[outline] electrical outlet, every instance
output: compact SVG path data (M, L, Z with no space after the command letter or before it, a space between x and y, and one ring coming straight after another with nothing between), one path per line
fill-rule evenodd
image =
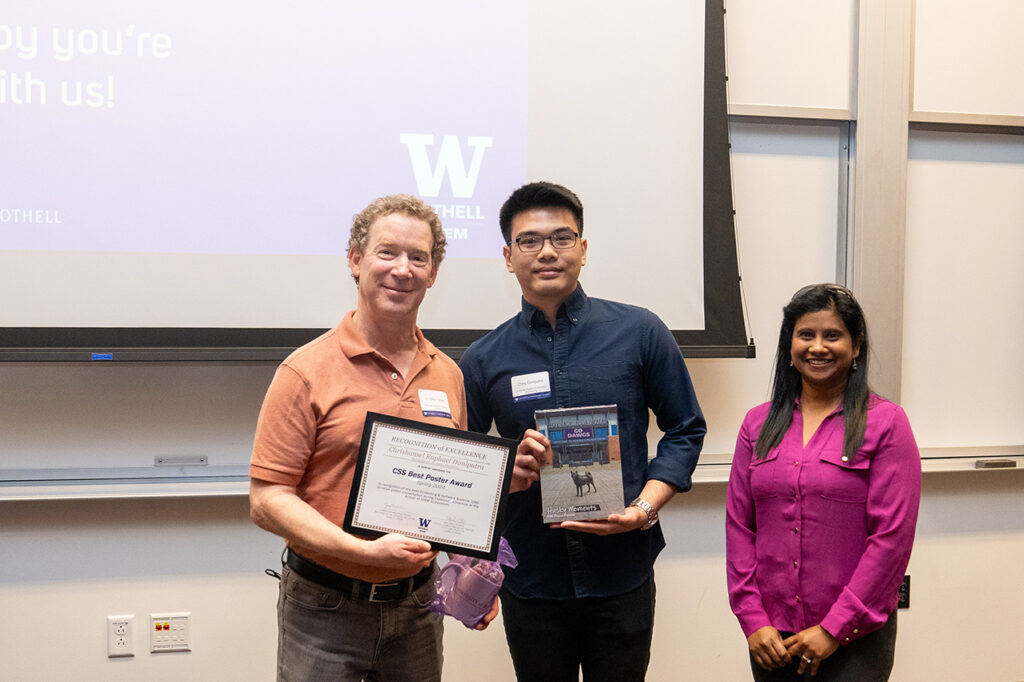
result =
M107 650L109 658L134 656L133 639L133 615L107 615Z
M900 609L910 609L910 575L906 574L899 588L899 596L897 608Z
M150 614L150 653L177 652L190 652L190 612L178 612L174 613Z

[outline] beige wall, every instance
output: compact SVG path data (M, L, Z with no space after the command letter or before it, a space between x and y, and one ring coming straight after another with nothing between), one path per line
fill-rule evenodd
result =
M277 564L280 542L249 524L245 498L106 501L6 502L2 507L0 594L0 679L27 682L74 679L86 682L274 679L276 581L262 573ZM1020 567L1024 562L1024 472L986 472L927 474L917 540L911 563L911 610L901 611L894 682L946 680L1010 681L1024 679L1023 625L1024 593L1019 587ZM658 591L655 636L649 680L749 680L743 637L728 607L725 589L723 484L705 484L674 500L663 517L669 545L657 564ZM135 631L135 659L107 660L103 628L107 614L135 613L137 626L152 610L187 610L193 613L192 653L149 655L145 633ZM478 634L450 620L446 626L446 682L512 680L512 674L500 626Z

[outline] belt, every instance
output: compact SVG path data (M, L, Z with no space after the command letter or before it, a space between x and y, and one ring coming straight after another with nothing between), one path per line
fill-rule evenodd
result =
M378 583L372 583L349 577L329 569L298 554L289 548L286 552L285 564L301 577L333 590L350 594L355 599L363 599L373 602L384 602L397 601L405 598L428 581L433 574L433 565L427 567L414 576L393 581Z

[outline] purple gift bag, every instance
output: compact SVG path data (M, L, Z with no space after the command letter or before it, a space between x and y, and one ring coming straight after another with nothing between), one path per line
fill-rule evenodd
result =
M439 573L434 583L435 595L431 604L431 611L452 616L470 628L474 628L490 610L502 584L504 576L501 566L515 568L518 562L503 536L499 542L499 548L496 562L459 555L454 555Z

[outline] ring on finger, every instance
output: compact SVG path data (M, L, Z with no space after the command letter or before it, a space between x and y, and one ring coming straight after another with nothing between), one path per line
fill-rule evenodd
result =
M805 656L801 656L801 660L805 663L808 664L812 664L813 660Z

